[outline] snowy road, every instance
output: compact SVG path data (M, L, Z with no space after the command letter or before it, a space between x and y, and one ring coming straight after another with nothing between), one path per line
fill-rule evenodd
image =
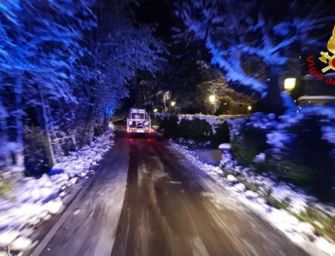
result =
M104 159L92 182L67 210L62 221L44 245L40 247L39 255L111 255L115 256L130 255L152 256L161 255L277 255L305 255L305 253L267 223L239 203L228 191L205 174L191 166L186 159L174 150L163 140L139 138L135 139L117 138L115 145L111 151L105 155Z

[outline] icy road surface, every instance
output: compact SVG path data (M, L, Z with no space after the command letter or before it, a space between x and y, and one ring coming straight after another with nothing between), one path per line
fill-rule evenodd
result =
M33 255L64 255L79 256L105 255L120 256L127 255L131 256L196 255L234 255L267 255L271 256L287 255L291 256L306 255L304 251L294 245L278 231L249 210L244 207L227 191L208 176L195 168L181 155L175 151L164 140L139 138L130 139L118 137L116 141L114 147L105 157L89 185L69 207L55 227L48 235L49 239L42 241Z

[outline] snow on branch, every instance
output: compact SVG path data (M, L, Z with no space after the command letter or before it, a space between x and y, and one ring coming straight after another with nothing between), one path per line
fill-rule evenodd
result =
M176 14L180 17L184 24L184 31L179 32L176 37L193 38L193 40L199 39L203 41L205 45L212 55L212 63L218 64L226 73L228 80L236 81L243 85L256 91L263 93L266 88L266 81L258 81L253 74L246 74L242 67L243 62L241 58L247 56L256 56L263 62L265 66L282 66L287 63L289 55L289 50L295 49L299 46L315 45L318 41L313 32L321 27L330 17L319 15L321 7L317 4L305 10L301 11L301 6L295 1L290 2L288 8L281 10L281 18L272 17L268 9L261 7L261 1L247 1L239 2L228 0L217 0L209 2L204 0L202 1L185 1L177 6Z

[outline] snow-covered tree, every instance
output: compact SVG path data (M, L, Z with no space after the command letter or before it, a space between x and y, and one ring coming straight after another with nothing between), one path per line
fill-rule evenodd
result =
M111 1L101 1L96 5L97 19L98 25L94 33L90 34L88 39L90 52L85 57L84 62L89 65L81 72L88 74L83 91L79 92L78 96L81 103L77 113L81 120L84 115L87 121L85 125L92 135L94 129L97 131L104 127L111 116L119 106L121 100L128 96L127 84L134 79L137 71L142 70L151 72L155 72L159 67L160 53L165 50L162 43L153 36L153 28L143 24L137 24L134 16L128 4L136 1L126 1L115 0Z
M123 86L123 90L117 90L134 77L137 71L141 70L153 73L159 69L160 56L165 50L162 43L153 36L153 28L144 24L136 24L132 13L127 12L128 5L121 1L115 1L114 5L105 4L100 7L104 9L103 13L99 18L98 47L96 56L101 75L98 81L98 87L103 89L98 91L100 96L104 96L104 100L100 101L103 110L107 105L115 107L118 103L115 93L121 98L127 95L127 90Z
M215 0L209 1L205 0L193 1L187 0L178 5L176 12L183 22L186 28L184 32L179 32L178 36L190 40L202 40L212 55L212 63L221 67L225 72L227 80L231 82L236 82L256 92L263 98L271 98L272 111L281 112L282 105L281 92L278 79L281 69L287 62L292 51L300 53L304 46L315 45L320 43L313 32L323 27L329 17L325 17L318 4L309 5L302 1L271 1L253 0L240 1L226 0ZM266 76L262 79L247 72L244 65L248 57L258 58L264 65Z
M4 87L8 94L15 94L15 100L7 100L6 105L10 110L10 116L14 116L16 121L14 126L16 131L16 141L22 152L24 127L27 116L25 111L30 108L40 109L42 118L38 125L45 131L47 146L47 153L50 166L55 161L52 137L54 128L50 106L51 102L77 102L72 92L72 86L76 69L74 68L84 52L81 45L83 34L88 30L92 29L96 24L94 15L90 9L93 1L23 1L2 1L1 6L1 51L0 55L1 61L0 69L7 82Z
M72 0L5 0L0 2L0 92L0 128L1 142L15 141L19 154L33 152L35 148L30 148L37 136L42 136L40 147L46 147L42 153L49 157L44 170L52 165L61 153L64 142L70 140L75 148L91 141L97 126L105 121L116 108L122 98L127 95L126 84L135 74L137 70L155 70L159 52L162 48L161 43L154 38L152 28L135 24L134 17L129 12L129 4L135 1L119 1ZM29 161L30 169L34 169L35 161Z

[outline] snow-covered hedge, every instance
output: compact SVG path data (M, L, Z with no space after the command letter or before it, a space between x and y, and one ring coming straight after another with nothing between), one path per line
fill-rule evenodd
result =
M200 114L194 115L180 115L176 116L170 115L160 115L155 116L154 121L162 130L165 136L172 138L180 138L189 140L193 140L196 144L201 145L199 144L207 145L211 143L212 145L217 146L221 143L229 141L229 131L226 120L228 119L228 116L208 116Z
M229 120L230 133L230 137L232 144L232 150L234 157L241 162L247 164L251 163L256 156L260 153L264 151L270 147L266 142L266 137L268 133L274 130L277 125L276 118L274 114L268 114L256 113L252 115L253 116L237 119Z
M267 143L272 147L269 151L269 160L277 167L276 170L280 176L301 185L311 187L313 191L321 196L331 198L335 198L335 194L331 187L335 185L335 126L335 108L315 107L310 108L304 108L298 115L293 117L289 116L282 117L280 122L276 129L267 135Z
M282 180L286 180L295 184L305 187L318 196L332 198L332 188L335 184L335 139L335 108L317 107L303 108L300 113L296 115L284 116L277 118L273 115L267 115L258 113L246 118L238 119L229 121L232 141L232 153L237 160L243 163L255 165L259 170L272 173Z
M244 115L217 115L219 116L214 115L196 114L179 114L177 115L178 121L178 123L183 120L187 120L191 121L195 119L203 120L207 122L211 127L213 134L214 134L217 127L219 125L229 120L243 117ZM171 118L172 115L165 113L157 113L154 115L154 119L158 120L167 119Z
M210 125L213 133L214 134L216 133L216 129L218 126L219 125L225 123L226 121L231 119L234 118L242 117L244 115L221 115L217 116L213 115L197 114L180 114L178 115L178 119L179 123L181 120L189 120L191 121L195 119L204 120Z

